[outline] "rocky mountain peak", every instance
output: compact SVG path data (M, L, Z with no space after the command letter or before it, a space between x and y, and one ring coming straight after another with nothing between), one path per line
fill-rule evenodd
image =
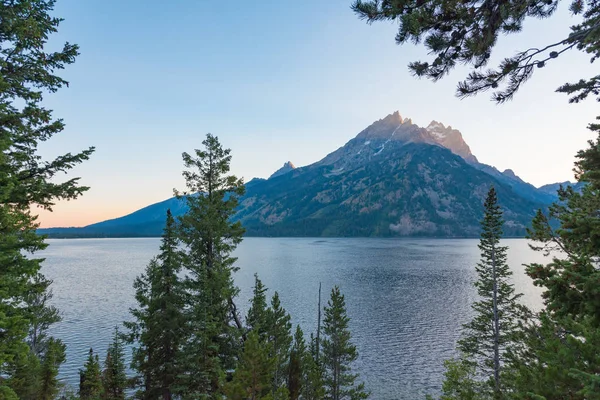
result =
M290 161L286 161L283 166L271 175L268 179L271 179L275 177L280 176L287 173L292 171L292 170L296 169L295 165Z
M447 148L464 159L469 162L477 162L477 158L472 154L470 148L464 140L460 131L453 129L450 125L446 126L442 123L435 120L432 120L429 125L425 128L435 142L440 145Z

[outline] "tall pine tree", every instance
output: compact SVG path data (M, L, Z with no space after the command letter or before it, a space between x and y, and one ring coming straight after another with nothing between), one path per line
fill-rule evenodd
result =
M498 204L496 192L493 186L489 191L484 204L484 216L481 223L482 229L480 242L478 246L481 252L481 260L476 267L478 278L474 284L480 299L473 304L474 318L464 326L463 338L459 342L459 348L466 362L472 365L476 375L487 383L483 394L497 399L502 398L506 388L501 378L503 367L507 360L508 351L517 344L521 337L520 323L527 314L525 307L517 303L522 294L516 294L513 285L510 281L512 274L507 263L506 247L500 245L503 221L501 208Z
M98 355L94 353L92 348L90 348L88 357L83 369L79 373L80 377L79 396L81 400L100 400L102 395L102 374Z
M268 310L267 317L267 327L268 341L270 345L271 355L274 360L275 365L273 373L272 391L274 395L279 390L287 386L286 384L289 373L289 366L290 350L292 342L291 329L291 317L281 305L278 293L276 291L272 297L271 306Z
M186 369L185 374L187 381L183 384L185 397L213 398L222 391L225 372L235 367L236 358L240 351L243 328L234 301L238 291L233 282L232 274L235 270L235 258L230 255L241 241L244 230L239 222L230 222L238 203L238 197L244 193L243 181L229 174L231 158L230 149L224 149L215 136L208 134L203 143L203 149L196 150L194 156L183 152L183 158L186 169L183 173L188 190L187 196L188 212L180 219L180 236L186 249L185 266L188 278L186 284L190 296L187 338L184 349Z
M102 395L103 400L125 400L125 392L127 385L127 379L125 367L124 348L120 333L117 326L115 330L112 343L108 347L107 353L102 374L102 384L103 388Z
M62 120L53 118L52 111L42 106L44 96L55 92L68 83L55 72L74 62L78 52L78 46L67 43L57 51L46 52L47 43L51 35L57 32L61 19L50 15L54 7L54 0L17 0L2 2L0 9L0 35L2 42L0 53L0 375L8 379L1 382L9 382L15 367L14 363L28 357L29 349L26 342L26 337L31 328L25 297L36 293L40 296L47 287L35 284L42 260L31 258L31 254L45 248L44 237L35 234L39 225L32 209L37 206L51 211L55 200L74 199L88 189L79 185L77 177L61 182L56 175L71 169L89 157L92 152L92 148L77 154L68 153L53 160L44 160L38 153L38 143L48 140L63 130L64 126ZM6 394L14 391L1 383L0 390Z
M317 357L319 352L315 336L311 334L308 350L303 358L302 368L303 372L302 394L302 398L308 400L321 400L325 398L325 389L323 377L323 369L321 365L321 361Z
M559 201L551 206L548 214L538 212L528 236L534 241L533 249L552 255L551 261L546 265L535 263L527 266L527 272L534 280L535 284L546 289L543 294L546 307L540 314L535 322L528 325L524 350L518 352L514 368L515 391L522 394L520 398L542 396L547 399L564 399L584 400L600 398L600 354L598 350L600 343L600 270L597 265L600 253L600 166L600 140L589 142L589 148L578 153L575 171L579 181L585 184L580 193L569 187L559 189ZM600 130L600 125L591 125L592 130ZM561 225L556 229L553 220Z
M251 305L248 311L246 319L246 324L250 330L256 331L261 341L266 341L268 334L268 324L269 312L266 298L266 294L267 289L259 278L257 274L255 274L255 284L253 290L253 296L250 301Z
M40 382L38 399L43 400L51 400L55 399L62 386L58 378L59 368L64 362L66 358L66 347L59 339L50 338L45 343L45 347L41 361L40 372Z
M337 286L332 289L330 300L324 310L322 349L322 355L321 360L323 368L326 393L325 398L329 400L341 400L345 399L352 400L365 399L369 397L369 393L365 391L363 383L357 384L358 374L352 373L352 364L358 357L357 349L351 342L351 334L348 326L350 319L346 313L345 299Z
M275 366L275 359L269 356L270 351L269 345L261 341L259 337L258 332L253 330L248 334L247 339L244 344L244 350L233 376L232 381L226 385L225 391L227 399L236 400L244 400L249 399L254 400L265 399L271 395L273 374Z
M144 398L160 398L167 400L172 398L182 373L181 356L181 347L185 338L185 328L186 322L184 310L187 300L184 286L179 274L183 265L183 255L179 249L180 244L176 234L176 223L169 209L161 243L159 256L150 261L144 274L137 278L134 284L138 306L130 311L135 321L125 322L125 326L129 331L126 336L127 342L135 345L133 352L132 366L140 375L141 384L138 395Z

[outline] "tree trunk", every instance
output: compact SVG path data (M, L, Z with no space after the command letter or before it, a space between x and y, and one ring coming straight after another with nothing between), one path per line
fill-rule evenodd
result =
M495 247L492 250L492 268L493 290L493 307L494 329L494 369L495 391L495 397L497 398L500 391L500 380L499 376L500 370L499 342L499 321L497 299L498 286L497 285L496 270Z
M316 338L316 364L319 365L320 342L320 335L321 313L321 281L319 284L318 306L318 320Z

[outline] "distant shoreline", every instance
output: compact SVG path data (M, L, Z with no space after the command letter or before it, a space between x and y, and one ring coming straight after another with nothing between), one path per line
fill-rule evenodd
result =
M479 239L479 236L396 236L269 236L245 235L244 238L257 238L274 239L278 238L301 239L414 239ZM62 240L75 239L149 239L151 238L158 239L162 236L157 236L153 235L149 236L138 235L134 236L66 236L59 236L47 235L46 239L58 239ZM503 239L527 239L527 236L503 236ZM45 235L43 233L39 235Z

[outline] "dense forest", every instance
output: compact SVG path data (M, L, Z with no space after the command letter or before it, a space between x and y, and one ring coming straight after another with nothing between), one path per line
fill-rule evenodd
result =
M38 145L64 130L64 123L42 105L44 98L69 84L56 73L75 61L79 47L69 43L53 53L46 50L48 38L57 31L62 19L53 17L54 0L1 0L0 5L0 283L0 399L203 399L366 399L371 394L353 369L359 350L353 344L344 296L338 287L331 288L328 300L314 313L319 327L307 337L300 326L293 327L276 291L271 295L256 275L250 311L243 317L236 306L238 289L233 282L237 262L232 253L242 240L245 227L231 219L245 188L243 181L230 174L231 152L209 133L199 149L183 155L186 190L177 194L187 201L188 211L176 219L168 211L159 253L133 283L137 305L122 326L116 328L106 355L91 350L80 372L80 387L70 392L59 379L59 369L65 361L65 344L48 333L51 326L61 320L59 310L52 306L51 282L40 273L43 261L34 254L48 246L39 234L35 207L51 210L56 201L80 197L87 189L75 178L57 183L56 177L90 158L94 147L46 161L39 156ZM502 238L504 222L495 187L491 187L481 210L480 262L475 267L478 278L474 283L479 296L473 304L473 319L465 324L455 359L445 361L446 371L439 399L564 399L587 400L600 399L600 215L600 138L577 154L576 178L585 185L578 192L569 187L559 189L559 200L546 212L538 211L528 233L534 250L558 254L548 265L528 264L526 273L544 290L545 307L537 313L523 307L513 286ZM493 100L500 103L509 100L533 73L570 49L584 51L596 59L600 54L600 1L571 1L571 11L582 18L565 40L539 49L529 49L503 61L498 68L484 71L498 35L518 32L525 18L549 18L556 9L557 1L361 1L351 7L367 21L393 20L399 24L398 43L423 41L435 58L432 62L414 62L410 66L416 75L438 80L460 62L474 69L458 87L459 97L494 89ZM559 91L569 94L573 103L600 94L599 75L562 86ZM133 348L130 367L125 364L126 343ZM600 133L600 124L589 124L593 132Z

